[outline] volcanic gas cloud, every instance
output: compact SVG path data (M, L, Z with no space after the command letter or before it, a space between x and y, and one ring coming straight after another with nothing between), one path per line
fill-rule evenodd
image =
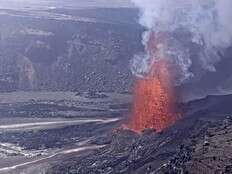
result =
M145 52L141 54L136 54L131 65L131 69L133 74L138 77L135 86L135 92L132 118L128 125L133 130L140 131L146 128L153 128L161 130L175 122L179 117L175 110L175 97L174 86L179 86L190 81L192 79L197 80L201 78L207 71L212 72L216 71L216 65L222 58L223 52L231 46L232 42L232 22L231 24L232 13L231 8L232 4L232 0L131 0L140 11L139 23L146 29L143 35L142 43L145 47Z
M163 44L166 36L163 34L159 34L152 33L149 40L147 47L151 62L150 69L147 75L141 78L138 78L135 84L134 91L134 101L133 108L132 117L128 125L129 128L137 132L140 132L147 128L151 128L160 131L174 123L179 117L179 114L176 113L175 102L175 97L173 81L173 72L174 74L172 63L165 57L165 53L161 50L166 50L161 48L166 46ZM159 56L159 58L156 57Z

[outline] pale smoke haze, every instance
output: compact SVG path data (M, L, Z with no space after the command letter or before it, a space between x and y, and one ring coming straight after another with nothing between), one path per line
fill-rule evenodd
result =
M29 7L32 8L45 8L49 7L66 8L79 8L98 7L104 8L119 7L131 7L134 5L129 1L131 0L0 0L0 8L13 8L13 9Z
M207 71L216 71L215 65L221 58L219 52L223 54L223 50L230 46L232 41L232 13L231 9L232 5L232 0L187 0L131 0L140 10L140 24L148 30L144 35L143 43L146 44L151 32L160 33L168 33L171 35L169 39L170 41L168 46L165 51L166 57L173 60L172 61L177 65L179 72L177 80L177 84L187 81L195 74L189 70L192 64L192 59L189 54L191 50L190 46L185 44L176 37L172 36L178 31L183 31L189 34L187 40L189 40L191 44L198 46L198 56L194 58L199 60L201 68ZM146 63L149 64L149 56L144 56L145 60L140 56L136 56L132 64L132 70L136 75L140 75L140 73L148 71Z

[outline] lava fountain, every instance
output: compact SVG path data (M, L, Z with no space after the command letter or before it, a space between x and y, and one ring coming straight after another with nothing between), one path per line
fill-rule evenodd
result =
M134 100L133 106L132 117L127 126L128 128L133 130L137 132L141 132L145 129L150 128L160 131L176 122L181 115L176 112L175 101L175 95L173 79L174 77L173 65L170 60L165 57L164 48L166 43L165 40L166 36L163 34L151 34L150 38L147 45L147 51L151 57L151 62L150 69L148 73L145 77L137 79L135 83L134 90Z

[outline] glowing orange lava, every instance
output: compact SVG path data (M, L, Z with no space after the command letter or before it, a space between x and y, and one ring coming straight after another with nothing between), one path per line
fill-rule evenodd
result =
M132 116L131 120L127 126L131 129L137 132L140 132L147 128L151 128L157 130L155 131L160 131L167 127L171 125L178 119L179 115L175 110L175 102L174 87L172 81L172 74L170 71L170 62L166 59L160 59L152 64L151 69L149 73L146 78L137 79L135 86L134 96L134 100ZM156 51L157 45L155 42L150 42L150 48L149 46L151 56Z

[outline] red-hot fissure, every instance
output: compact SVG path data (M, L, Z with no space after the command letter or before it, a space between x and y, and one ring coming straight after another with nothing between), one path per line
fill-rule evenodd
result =
M140 132L147 128L151 128L160 131L169 126L173 124L178 119L180 115L176 112L175 101L175 96L174 87L172 81L172 73L169 68L170 63L167 59L162 58L152 64L149 74L145 78L137 79L134 88L134 101L133 106L132 117L130 121L127 126L131 129L137 132ZM152 36L148 44L148 50L152 57L157 49L159 41L155 40Z

